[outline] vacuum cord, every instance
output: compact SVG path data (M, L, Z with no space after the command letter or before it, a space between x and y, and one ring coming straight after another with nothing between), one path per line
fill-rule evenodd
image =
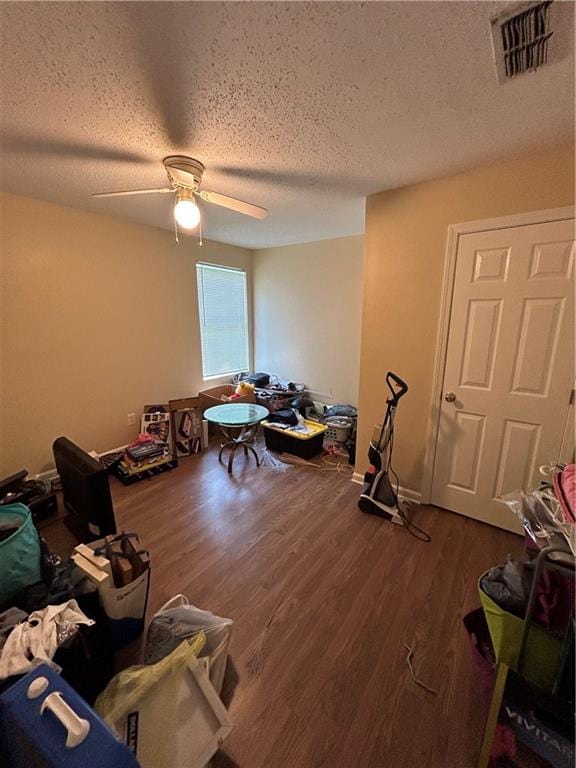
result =
M394 419L392 419L390 425L389 447L386 471L389 476L392 475L395 479L395 488L396 504L400 518L409 533L416 539L425 543L431 543L431 538L429 534L410 521L402 509L398 498L399 484L399 478L392 465L392 461L394 434Z
M425 690L433 694L437 694L439 692L437 690L429 686L423 682L416 676L412 663L412 659L414 652L412 648L406 644L403 645L408 652L406 659L406 662L413 680L417 685L421 687Z

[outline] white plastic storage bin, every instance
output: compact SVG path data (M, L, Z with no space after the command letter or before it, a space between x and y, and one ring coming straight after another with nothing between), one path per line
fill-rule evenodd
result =
M325 442L344 444L348 439L352 425L352 421L349 417L343 416L332 416L326 418L324 422L327 428L324 438Z

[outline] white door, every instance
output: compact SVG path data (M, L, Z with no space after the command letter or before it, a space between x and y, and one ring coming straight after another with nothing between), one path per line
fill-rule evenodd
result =
M539 482L538 466L558 460L567 423L574 378L574 220L507 228L459 236L432 492L432 503L509 530L521 531L516 519L497 498L513 490L534 488Z

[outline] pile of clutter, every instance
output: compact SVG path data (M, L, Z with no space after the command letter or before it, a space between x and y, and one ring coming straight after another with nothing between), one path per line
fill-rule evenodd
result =
M232 381L236 386L236 394L226 400L243 398L248 394L253 394L255 402L267 408L270 414L263 423L267 450L290 454L307 460L324 453L353 465L355 460L357 410L353 405L341 404L329 406L313 400L308 394L305 384L281 379L277 376L262 372L238 374Z
M201 453L207 441L203 433L201 413L200 396L171 400L166 404L145 405L140 424L140 432L129 444L119 449L101 454L91 451L91 455L124 484L128 485L162 472L168 471L176 467L180 458Z
M115 653L144 632L151 571L149 554L134 533L123 533L77 546L71 559L64 561L50 554L38 533L28 509L22 505L0 506L0 764L14 766L121 765L127 768L176 768L185 764L191 768L204 768L233 728L221 695L225 684L230 688L230 675L226 675L232 621L195 607L184 595L176 595L155 614L148 628L143 665L129 667L115 675ZM47 708L54 716L41 716Z
M486 729L483 751L490 754L490 763L524 765L573 766L575 758L574 741L574 707L576 699L574 670L575 624L574 620L576 517L576 465L553 465L539 468L545 478L537 489L530 491L521 490L505 495L502 500L521 521L525 531L526 548L519 560L508 557L506 563L490 568L479 580L479 596L482 607L463 618L471 640L472 655L478 674L479 691L491 713Z
M482 609L469 614L464 621L474 640L477 659L489 660L491 666L497 661L505 662L512 670L519 666L522 637L528 624L530 631L526 634L523 673L531 683L548 691L564 687L571 690L570 698L574 701L574 685L573 670L565 660L573 658L574 636L574 561L576 534L576 465L542 467L549 475L539 488L529 492L520 490L506 495L501 499L524 526L526 547L520 559L508 557L505 563L490 568L479 580L479 593ZM551 567L547 567L547 555L551 557Z
M233 378L233 384L237 384L236 395L240 396L249 392L254 392L256 403L262 405L272 412L291 407L299 407L298 402L306 396L306 388L304 384L282 379L277 376L262 372L242 373Z

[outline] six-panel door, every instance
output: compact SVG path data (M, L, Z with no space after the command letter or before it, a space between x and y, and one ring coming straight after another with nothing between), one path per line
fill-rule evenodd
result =
M432 494L432 503L510 530L520 530L517 522L498 497L519 488L529 489L539 484L539 466L558 460L570 410L569 403L574 383L574 221L561 221L463 235L459 238Z

